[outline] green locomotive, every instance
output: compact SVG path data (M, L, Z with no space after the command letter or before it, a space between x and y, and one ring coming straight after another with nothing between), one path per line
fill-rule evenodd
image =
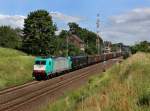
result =
M35 62L33 70L33 77L34 77L39 80L40 79L46 79L54 74L59 73L63 71L66 71L71 69L72 64L71 57L57 57L53 58L51 57L47 58L37 57L35 60Z

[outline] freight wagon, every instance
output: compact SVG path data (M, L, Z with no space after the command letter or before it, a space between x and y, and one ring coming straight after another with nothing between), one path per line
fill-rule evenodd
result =
M75 57L71 57L72 65L72 70L74 70L84 67L88 64L88 60L87 62L88 58L87 56L73 56Z

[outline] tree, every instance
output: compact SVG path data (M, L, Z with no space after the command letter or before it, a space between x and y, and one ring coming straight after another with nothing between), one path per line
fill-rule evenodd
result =
M79 33L80 30L81 32L81 27L79 27L79 25L75 23L68 23L69 29L70 27L70 31L73 35L74 34L78 35Z
M68 55L71 56L76 56L80 55L80 49L75 46L75 45L71 43L67 44L69 45L68 50L69 50Z
M55 38L56 25L54 24L53 23L52 18L47 11L43 10L38 10L33 12L31 12L28 16L26 20L25 18L24 28L23 33L24 31L23 43L23 47L22 47L24 51L30 54L37 55L45 55L54 54L55 48L54 44Z
M0 45L1 47L5 47L10 48L19 49L21 45L21 38L17 31L17 30L14 29L8 26L1 26L0 29Z

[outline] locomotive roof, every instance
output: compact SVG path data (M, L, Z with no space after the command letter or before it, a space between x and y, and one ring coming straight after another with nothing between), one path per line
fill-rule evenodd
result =
M60 57L36 57L35 60L46 60L50 59L63 58L70 58L70 56L66 57L58 56Z
M35 60L41 60L39 61L51 59L50 57L48 58L46 58L36 57Z

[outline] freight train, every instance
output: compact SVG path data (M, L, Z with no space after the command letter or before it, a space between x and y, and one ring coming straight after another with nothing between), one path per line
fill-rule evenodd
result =
M33 77L37 80L44 80L55 76L60 74L61 73L67 72L79 69L90 65L105 61L111 59L116 58L122 56L122 54L121 52L117 52L115 53L108 53L100 55L83 56L79 56L65 57L36 57L35 59L35 63L33 69Z

